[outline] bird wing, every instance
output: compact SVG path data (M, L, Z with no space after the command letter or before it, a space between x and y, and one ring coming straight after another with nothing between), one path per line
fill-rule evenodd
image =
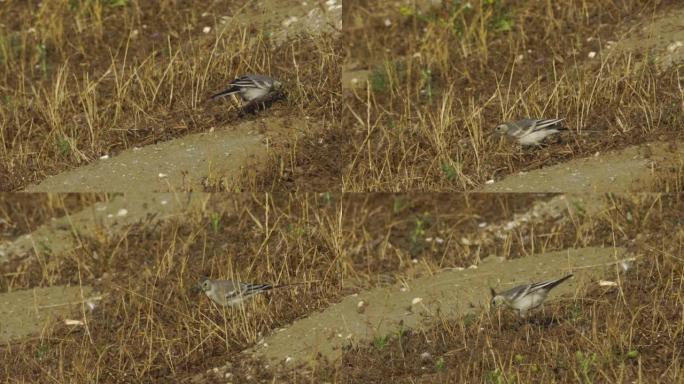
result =
M255 88L266 89L272 87L273 83L273 79L267 76L261 75L246 75L236 79L231 82L231 85L241 88Z
M534 120L534 123L532 131L538 131L546 129L550 127L554 127L555 126L560 122L564 120L564 119L560 118L562 119L544 119Z
M522 285L512 288L501 294L508 300L511 302L514 302L528 294L532 285L528 284L526 285Z
M234 79L230 84L230 85L235 87L242 88L260 88L259 84L257 84L257 80L252 76L248 75Z
M240 290L239 294L243 296L249 296L263 292L269 290L273 288L273 286L268 284L257 284L245 283L241 284L239 288Z

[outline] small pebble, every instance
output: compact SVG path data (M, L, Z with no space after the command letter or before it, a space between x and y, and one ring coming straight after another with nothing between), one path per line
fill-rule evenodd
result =
M668 52L672 53L684 45L681 41L676 41L676 42L669 44L667 48Z
M292 24L298 21L298 18L294 16L291 16L283 21L282 24L284 27L288 27Z

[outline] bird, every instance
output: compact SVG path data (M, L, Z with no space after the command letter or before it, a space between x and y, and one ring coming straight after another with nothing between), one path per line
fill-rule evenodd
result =
M240 282L232 280L214 280L204 276L200 281L197 288L202 291L214 302L219 305L226 307L232 307L243 302L247 299L270 290L283 287L287 287L295 284L276 285L266 284L257 284Z
M504 123L497 126L494 133L499 136L506 135L507 139L511 140L515 139L523 146L539 146L543 139L567 129L560 124L564 119L533 119L525 118L517 121Z
M491 301L493 306L498 306L504 304L518 311L519 315L523 318L527 317L527 312L532 309L539 307L545 300L550 290L557 286L566 280L573 276L573 274L569 274L561 278L538 283L520 285L505 291L497 294L493 288L490 288L492 299Z
M268 76L256 74L248 74L235 79L230 83L228 88L211 96L211 99L215 99L221 97L237 93L245 102L250 102L256 99L262 98L273 92L281 89L283 83Z

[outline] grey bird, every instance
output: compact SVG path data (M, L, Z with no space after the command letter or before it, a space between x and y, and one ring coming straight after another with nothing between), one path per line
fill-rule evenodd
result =
M213 99L234 94L238 94L245 102L250 102L256 99L262 98L274 91L278 91L282 86L281 82L268 76L255 74L249 74L244 76L237 78L230 83L228 88L211 96L211 99Z
M240 303L249 298L273 289L291 286L296 284L275 285L265 284L256 284L239 282L231 280L212 280L207 277L203 277L198 284L198 288L202 291L213 301L218 305L231 307Z
M516 140L523 146L538 146L547 137L558 133L563 130L568 130L561 125L562 119L533 119L525 118L517 121L505 123L498 125L495 129L495 134L501 136L506 135L507 139Z
M492 306L498 306L504 304L518 311L520 316L524 318L529 310L539 307L545 300L550 290L557 286L574 275L570 274L561 278L538 283L527 284L518 286L497 294L493 288L490 288L492 296Z

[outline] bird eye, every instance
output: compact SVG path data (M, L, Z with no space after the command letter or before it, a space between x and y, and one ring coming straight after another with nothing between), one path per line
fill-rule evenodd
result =
M209 290L209 282L208 280L204 280L206 281L202 282L202 289L206 291L207 290Z

